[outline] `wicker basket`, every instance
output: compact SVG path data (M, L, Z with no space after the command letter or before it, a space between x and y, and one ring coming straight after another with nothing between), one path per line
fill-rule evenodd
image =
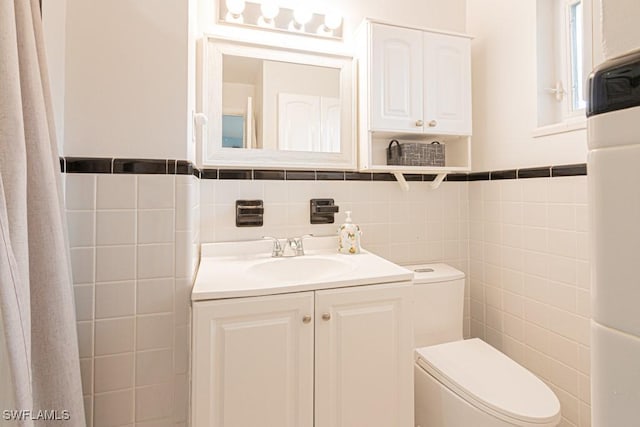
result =
M429 144L417 142L401 143L394 139L389 144L387 151L387 165L414 166L433 166L440 167L445 166L445 145L435 141Z

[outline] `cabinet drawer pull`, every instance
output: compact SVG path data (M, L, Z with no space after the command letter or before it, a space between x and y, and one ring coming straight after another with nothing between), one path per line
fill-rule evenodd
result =
M436 127L437 125L437 121L435 120L431 120L428 124L429 127Z
M331 314L329 313L323 313L322 315L322 319L326 321L330 320L331 318Z
M415 124L418 128L419 127L423 126L423 121L421 120L417 120Z
M312 316L310 315L304 315L302 320L303 322L303 323L307 324L311 322L312 318Z

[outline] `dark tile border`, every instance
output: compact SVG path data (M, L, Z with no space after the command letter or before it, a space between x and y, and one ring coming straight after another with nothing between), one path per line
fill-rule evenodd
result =
M285 170L254 170L254 180L285 180Z
M233 169L235 170L227 169L219 169L218 172L218 179L222 179L245 180L249 180L253 179L253 171L250 169Z
M117 174L168 174L168 160L145 159L114 159L112 173Z
M345 172L343 171L316 171L316 180L323 181L325 180L330 181L344 181L345 179Z
M316 172L314 171L292 171L287 170L285 173L286 180L316 180Z
M76 157L65 157L65 173L98 173L100 174L105 173L109 174L112 173L112 163L113 159L109 158L98 158Z
M200 179L252 180L331 181L368 181L391 182L397 180L392 173L380 173L345 171L285 170L255 169L226 169L208 168L198 169L190 162L185 160L165 159L137 159L115 158L77 157L60 157L60 169L62 173L129 174L151 174L192 175ZM587 175L587 167L585 163L561 165L466 173L448 173L445 181L456 182L521 179L578 176ZM404 174L405 180L410 182L433 181L437 175L433 174L417 174Z
M537 167L535 168L531 168L519 169L517 172L517 179L538 178L551 177L551 167Z
M587 175L587 164L572 164L574 165L569 165L553 166L551 169L551 177L576 176Z
M476 181L489 180L490 178L490 172L474 172L476 173L472 173L468 174L468 181Z
M488 174L490 174L490 180L495 180L516 179L517 177L517 172L516 168L511 170L492 171Z

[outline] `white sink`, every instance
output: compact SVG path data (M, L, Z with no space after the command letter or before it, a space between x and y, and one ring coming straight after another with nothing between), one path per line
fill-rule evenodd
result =
M413 279L413 272L364 250L361 254L345 255L337 253L337 239L333 237L313 237L304 240L305 255L288 258L271 258L272 243L266 240L237 242L209 243L201 245L201 259L191 297L193 301L228 298L265 295L354 286L408 281Z
M264 278L268 278L279 281L286 282L298 281L302 278L307 278L312 277L316 280L328 279L329 278L339 276L354 269L355 265L344 259L318 256L300 256L289 258L272 258L249 266L246 272Z

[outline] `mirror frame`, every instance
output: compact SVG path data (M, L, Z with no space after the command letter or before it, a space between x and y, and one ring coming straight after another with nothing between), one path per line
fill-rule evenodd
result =
M311 52L246 42L241 42L206 35L203 41L201 72L200 109L208 118L207 124L199 131L202 157L200 162L202 166L230 168L293 169L356 170L356 148L354 119L355 115L355 87L354 59L350 56ZM238 149L222 147L222 90L223 86L222 71L224 55L242 56L274 61L303 64L340 69L341 135L341 149L340 153L266 150L260 149Z

